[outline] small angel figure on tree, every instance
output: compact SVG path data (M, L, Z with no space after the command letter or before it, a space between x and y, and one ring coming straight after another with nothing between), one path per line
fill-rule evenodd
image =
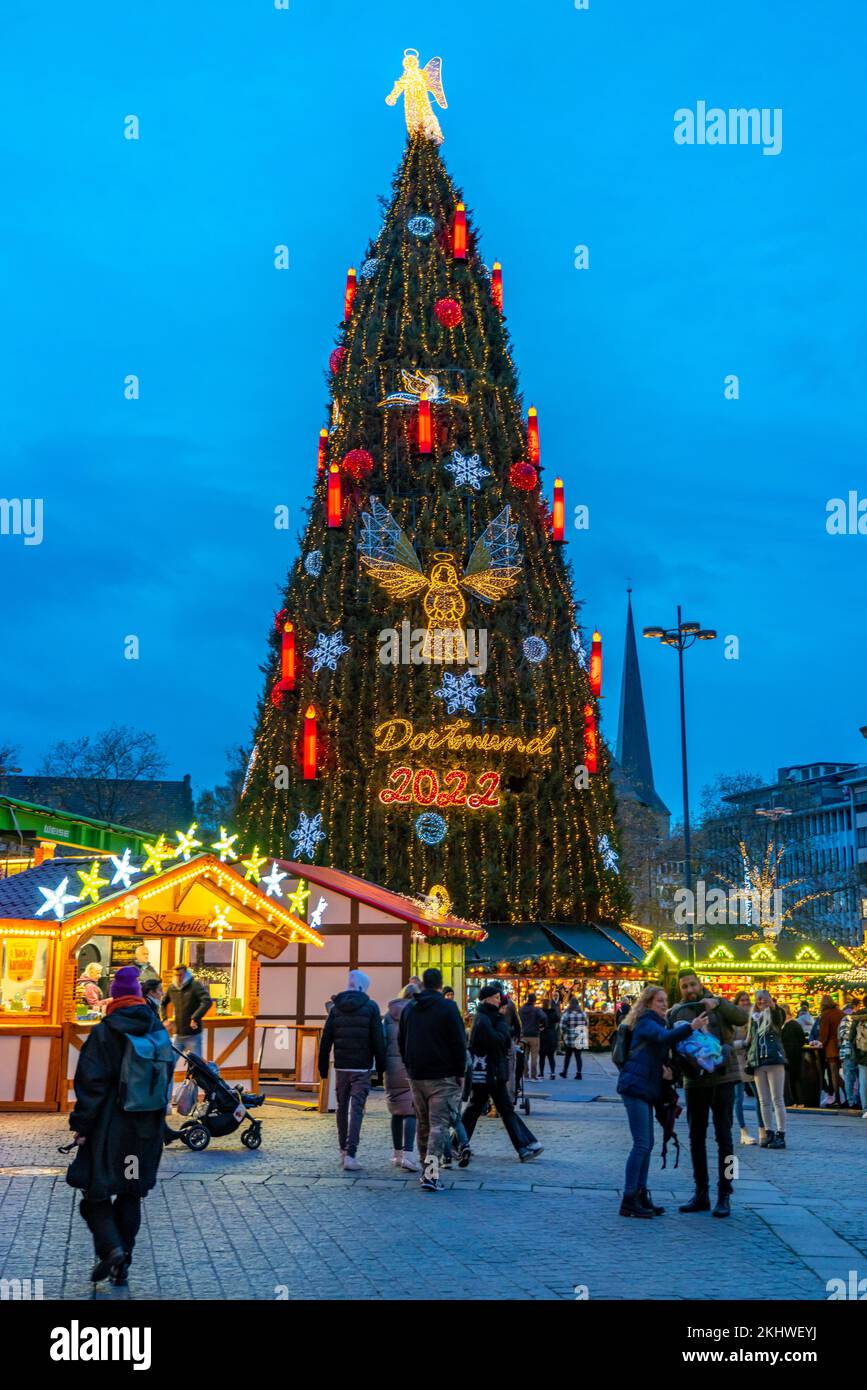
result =
M443 136L438 120L432 110L429 97L433 96L442 109L447 108L441 77L442 59L435 56L421 69L418 50L409 48L404 51L403 74L396 82L391 92L385 99L387 104L394 106L400 95L404 94L406 124L410 135L422 135L438 144L442 144Z

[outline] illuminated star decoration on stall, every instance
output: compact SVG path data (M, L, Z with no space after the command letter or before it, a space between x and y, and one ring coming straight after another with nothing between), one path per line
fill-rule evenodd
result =
M471 455L465 455L455 450L450 461L444 465L446 470L453 474L456 487L467 485L475 491L480 491L482 481L486 478L491 476L491 471L484 467L478 453Z
M583 670L587 670L587 652L582 640L581 634L579 630L573 628L570 633L570 642L572 650L576 657L579 668Z
M194 850L201 847L202 842L195 838L195 832L197 828L197 824L193 823L187 832L176 831L175 833L178 843L177 856L188 862Z
M442 685L432 693L445 701L447 714L453 714L460 710L464 710L472 714L476 714L476 701L485 693L484 688L476 679L471 670L459 676L449 672L443 674Z
M55 890L49 889L39 886L39 892L44 895L45 901L36 913L37 917L42 916L43 913L53 911L57 920L62 920L65 914L66 905L79 902L79 898L66 892L69 880L66 876Z
M242 866L245 870L245 878L255 883L259 880L261 867L267 862L267 856L260 855L258 846L256 844L249 859L242 861Z
M400 376L404 389L390 392L378 404L381 408L406 407L417 408L419 403L423 399L433 404L455 404L466 405L468 401L467 393L450 392L440 385L438 376L434 373L420 374L401 369Z
M210 925L217 930L218 939L222 938L223 928L229 931L233 930L228 920L228 915L229 909L227 905L213 904L214 917Z
M109 885L109 879L101 877L99 873L100 861L94 861L91 865L90 869L86 871L78 870L77 875L81 881L82 886L79 898L80 902L87 898L93 903L98 902L101 888Z
M300 879L295 890L288 896L288 910L300 918L304 918L306 913L306 907L307 901L310 895L310 890L305 880Z
M222 862L226 862L230 855L234 856L234 842L239 838L237 833L230 835L227 832L225 827L220 825L220 835L217 841L212 844L211 848L217 851Z
M318 813L310 819L302 809L300 813L298 825L294 831L290 832L289 838L294 842L296 855L306 854L311 860L315 853L317 844L326 838L325 832L321 829L322 819L322 812Z
M317 577L321 574L322 560L322 553L318 550L314 550L306 556L303 563L306 573L312 577Z
M130 863L130 849L126 847L120 860L115 855L110 856L116 871L111 880L111 886L121 884L125 889L129 889L131 885L130 881L132 876L140 874L141 870Z
M155 875L161 873L163 862L174 857L177 852L176 848L170 845L162 832L154 844L146 842L142 845L145 852L144 872L152 869Z
M261 883L266 891L266 896L271 897L283 897L283 892L279 885L288 876L287 872L279 870L277 862L273 860L270 874L261 878Z
M460 588L466 589L484 602L493 603L510 593L517 581L522 559L517 542L517 525L511 523L508 505L488 524L476 543L462 578L458 574L453 555L435 551L430 577L426 576L412 543L388 510L376 497L371 497L371 512L362 513L362 539L358 545L362 561L372 578L396 601L426 592L423 602L430 634L424 654L429 660L436 645L429 640L433 635L446 633L463 640L462 627L467 605Z
M434 97L441 109L448 109L441 78L442 61L440 57L431 58L424 67L420 66L418 49L410 48L404 50L403 72L384 101L393 107L400 96L404 95L406 125L410 135L422 135L438 144L442 143L443 137L441 128L431 106L430 97Z
M328 902L324 897L320 896L317 906L312 915L310 921L310 926L317 931L321 929L322 923L322 917L328 906Z
M603 834L598 837L597 842L598 849L602 858L603 866L606 870L610 870L619 875L619 857L617 851L612 847L608 834Z
M349 646L344 643L342 629L332 634L319 633L314 646L306 651L306 656L312 659L312 668L314 673L319 672L324 666L332 671L336 671L338 659L349 650Z

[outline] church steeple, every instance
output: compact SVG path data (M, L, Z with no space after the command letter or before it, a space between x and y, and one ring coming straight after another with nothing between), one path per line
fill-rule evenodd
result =
M631 603L631 586L627 589L628 599L625 644L616 750L617 761L639 800L653 810L668 815L668 810L655 790Z

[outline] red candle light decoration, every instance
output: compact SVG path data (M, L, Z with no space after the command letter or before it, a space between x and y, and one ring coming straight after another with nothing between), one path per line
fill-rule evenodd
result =
M491 283L491 293L492 301L498 310L502 315L503 309L503 291L502 268L500 262L494 262L492 270Z
M281 650L281 684L283 689L291 690L295 689L296 668L295 630L292 622L286 621L283 627Z
M555 478L552 518L552 537L555 542L562 543L565 537L565 505L564 486L561 478Z
M538 416L535 406L529 406L527 423L528 445L528 457L531 463L538 464L540 460L540 446Z
M350 319L354 300L357 289L357 283L356 270L350 266L347 272L344 303L344 323Z
M419 402L418 413L418 452L425 454L430 453L432 448L432 427L430 402L426 397L422 397Z
M327 428L321 428L319 436L317 454L317 476L320 477L325 473L327 462L327 458L328 432Z
M311 704L306 709L304 719L302 749L303 773L304 780L314 780L317 775L317 755L318 747L317 724L317 716L315 707Z
M584 758L587 771L592 774L597 772L598 766L598 737L594 707L589 703L584 706Z
M327 485L327 524L329 528L339 528L342 524L342 489L339 468L336 463L332 463L329 467Z
M456 207L453 231L453 257L457 260L465 260L467 252L467 235L465 207L463 203L458 203Z
M592 694L597 698L601 695L602 679L602 640L599 631L595 630L592 637L591 653L589 667L589 683Z

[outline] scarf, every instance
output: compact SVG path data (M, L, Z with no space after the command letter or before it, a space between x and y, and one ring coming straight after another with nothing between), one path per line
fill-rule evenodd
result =
M143 996L139 995L127 995L116 998L110 1000L105 1010L106 1016L121 1008L144 1004Z

